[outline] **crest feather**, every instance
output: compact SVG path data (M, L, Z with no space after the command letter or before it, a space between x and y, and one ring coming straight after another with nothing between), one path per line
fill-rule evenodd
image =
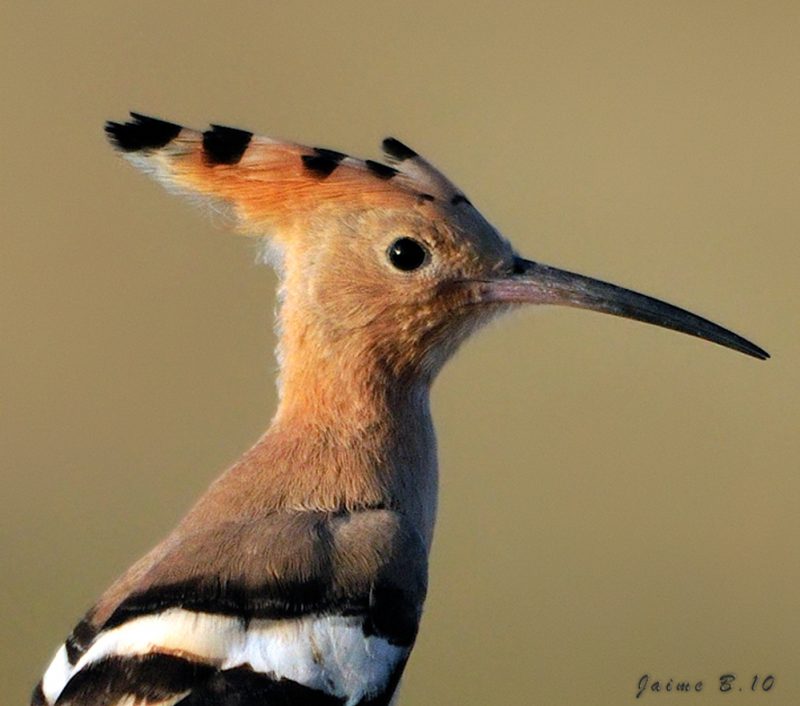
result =
M244 231L278 233L299 225L325 207L326 213L367 208L423 208L432 201L450 202L459 191L439 172L412 150L391 137L384 141L383 146L391 166L370 160L360 160L330 149L309 147L255 135L249 131L217 125L202 133L170 122L131 112L131 120L125 123L107 122L106 131L112 144L129 161L164 184L169 190L210 202L215 211L222 204L232 213L236 225Z

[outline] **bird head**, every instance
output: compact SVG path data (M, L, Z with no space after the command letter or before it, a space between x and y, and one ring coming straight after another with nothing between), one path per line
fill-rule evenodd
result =
M331 149L305 147L215 125L203 133L134 113L130 122L106 124L111 141L127 158L172 189L210 202L215 211L228 213L238 229L267 238L267 252L281 275L281 334L284 347L295 349L299 346L316 362L328 358L369 362L392 375L431 379L464 338L498 313L521 304L551 304L584 308L646 322L702 338L761 359L769 356L763 349L710 321L659 300L617 286L519 257L512 247L445 176L406 145L390 137L383 144L387 163L356 159Z

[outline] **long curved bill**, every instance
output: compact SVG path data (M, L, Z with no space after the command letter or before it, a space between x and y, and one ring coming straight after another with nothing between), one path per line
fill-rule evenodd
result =
M481 300L486 302L509 303L530 303L563 305L603 312L652 324L698 337L763 360L771 357L765 350L736 334L710 321L685 310L662 301L612 284L516 257L513 275L483 282Z

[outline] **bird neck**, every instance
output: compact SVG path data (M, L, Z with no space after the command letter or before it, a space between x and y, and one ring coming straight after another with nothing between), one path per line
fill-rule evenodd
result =
M196 511L204 515L210 504L223 509L222 515L246 516L282 510L346 511L382 507L402 512L414 523L429 543L432 535L438 492L436 446L429 402L429 382L421 379L404 379L393 374L377 355L347 337L323 340L313 328L296 323L282 326L278 359L281 363L279 407L267 432L211 489Z
M324 337L313 327L283 325L279 351L280 371L280 403L272 424L261 443L277 448L291 460L292 468L285 468L292 482L283 484L285 490L293 495L284 502L329 509L385 506L397 509L416 518L424 534L430 539L435 515L438 483L435 438L429 403L429 382L418 377L395 374L372 345L354 336Z

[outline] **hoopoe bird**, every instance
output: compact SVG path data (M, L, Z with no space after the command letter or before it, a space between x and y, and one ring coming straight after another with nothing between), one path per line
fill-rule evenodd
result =
M265 435L210 487L173 532L118 579L86 614L60 648L33 694L32 706L385 706L392 702L416 636L426 593L428 560L437 506L436 446L428 390L439 369L469 335L496 315L522 304L558 304L615 314L693 335L764 360L766 351L716 324L661 301L597 280L522 258L440 171L393 137L382 142L387 163L357 159L330 149L310 148L216 125L203 133L132 112L130 122L106 124L111 144L131 162L174 191L209 201L215 211L227 213L238 229L263 236L281 281L278 313L279 407Z

